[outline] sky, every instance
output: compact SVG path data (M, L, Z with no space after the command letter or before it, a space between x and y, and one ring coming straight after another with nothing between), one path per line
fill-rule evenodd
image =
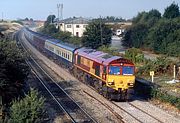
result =
M125 19L129 19L134 17L140 12L144 11L148 11L152 9L156 9L163 13L165 8L170 5L173 1L180 6L180 0L0 0L0 20L3 16L4 19L9 19L26 18L26 17L35 19L36 20L46 20L47 16L51 14L53 14L57 16L57 4L63 4L63 19L70 17L76 16L77 17L84 17L93 18L103 16L101 17L110 16L121 17Z

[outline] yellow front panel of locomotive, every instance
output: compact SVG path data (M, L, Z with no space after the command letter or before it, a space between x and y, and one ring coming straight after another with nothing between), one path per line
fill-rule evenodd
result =
M107 75L107 80L106 84L107 86L112 88L116 90L120 89L125 90L129 88L135 87L134 86L135 80L135 76L133 75Z

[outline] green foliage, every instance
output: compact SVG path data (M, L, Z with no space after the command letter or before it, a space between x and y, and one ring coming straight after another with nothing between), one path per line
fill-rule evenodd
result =
M52 36L65 42L69 42L71 38L71 33L69 32L65 32L61 31L57 33L54 33Z
M43 97L39 97L38 94L39 93L35 90L31 89L31 90L26 97L20 100L13 101L12 105L10 109L10 123L37 123L42 122L43 111L43 107L45 99Z
M108 16L103 18L102 17L103 22L119 22L126 21L126 20L120 17L120 18L112 16Z
M119 52L117 51L118 50L104 45L100 47L99 46L98 50L108 53L114 56L118 56L119 54Z
M153 25L157 20L161 18L161 14L158 10L154 9L153 9L148 12L144 12L138 13L138 15L134 18L133 19L133 24L139 24L137 23L141 24L145 24L149 27Z
M127 50L126 49L124 57L132 61L134 62L132 63L140 63L144 62L144 55L141 50L135 48L131 48Z
M44 26L45 28L54 22L54 19L57 17L54 15L49 15L47 18L47 19L44 24Z
M133 26L128 29L126 34L125 35L123 42L124 45L130 47L134 47L139 48L144 47L149 45L149 42L146 41L146 38L148 34L149 30L161 17L161 15L159 11L154 9L150 10L152 11L146 12L142 12L137 15L138 16L133 19Z
M171 94L166 91L163 90L154 86L147 85L139 82L136 82L135 84L135 88L134 88L137 95L140 95L147 98L148 99L157 99L163 102L168 103L174 106L178 109L180 110L180 98L177 96Z
M144 42L143 42L145 38L148 31L148 27L146 25L142 24L139 24L135 25L131 28L129 29L124 38L125 40L127 40L122 43L127 45L125 46L138 48L141 48L139 47L144 45Z
M143 75L149 75L150 70L151 71L154 71L156 75L157 73L160 74L167 74L172 72L173 71L169 70L170 66L172 66L173 62L165 57L158 57L157 59L153 61L149 60L146 60L143 66L140 67L137 74L142 76Z
M72 36L70 32L65 32L61 31L59 32L52 35L52 36L58 39L59 39L64 42L76 45L81 45L81 38L76 36Z
M175 18L180 16L179 7L178 5L173 2L171 5L166 8L164 13L163 17L170 19Z
M178 45L180 42L180 36L179 38L180 31L180 27L179 29L180 23L180 18L175 18L177 19L169 20L165 19L161 19L155 26L151 28L149 33L147 37L148 42L150 42L150 45L151 49L158 53L168 54L173 56L177 56L179 55L178 47L175 47L174 52L172 50L174 49L170 47L173 43L174 44Z
M80 37L74 36L70 38L69 43L79 46L81 46L82 40L82 38Z
M112 32L110 28L101 21L103 20L97 19L93 21L89 23L90 24L86 27L86 31L84 33L84 37L83 35L82 42L83 46L90 47L94 49L96 49L101 46L103 45L107 45L106 46L110 44L111 42L111 40Z
M10 99L20 92L24 83L24 82L29 72L29 69L25 62L25 58L22 52L16 47L16 43L12 41L7 41L1 40L0 43L0 95L2 95L8 97Z
M148 12L142 12L137 15L138 16L133 19L133 25L128 29L123 41L123 45L131 47L134 47L148 50L152 50L156 53L160 53L172 56L180 56L179 43L180 45L180 17L176 16L174 16L173 12L177 11L176 9L178 8L178 12L179 10L178 6L173 3L171 6L166 9L166 11L172 11L167 14L169 14L168 16L172 15L173 17L172 19L162 18L161 19L161 14L156 10L152 10ZM166 16L166 12L164 13Z
M164 102L167 102L174 106L180 110L180 98L174 96L169 94L168 93L163 91L159 89L155 89L155 88L151 90L151 97L154 98L158 99Z
M45 34L53 35L53 34L58 32L58 29L54 26L56 25L51 24L49 25L44 26L44 28L40 31Z

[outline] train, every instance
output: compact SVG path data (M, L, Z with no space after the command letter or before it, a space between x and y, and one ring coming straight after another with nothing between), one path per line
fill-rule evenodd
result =
M71 44L65 43L62 41L33 31L27 28L23 28L24 37L25 37L27 41L31 44L38 50L47 56L54 59L54 60L58 62L59 65L64 67L69 70L71 74L72 74L82 82L89 85L93 86L97 91L105 97L111 100L127 100L128 98L128 90L132 89L134 87L135 83L135 65L129 60L119 56L113 56L107 53L86 47L81 47L75 46Z

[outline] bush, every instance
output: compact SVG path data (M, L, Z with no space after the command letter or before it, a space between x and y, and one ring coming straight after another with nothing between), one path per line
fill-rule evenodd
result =
M140 63L144 62L144 55L141 50L140 50L136 48L131 48L125 51L125 58L126 58L134 62L135 63Z
M155 89L155 88L151 90L151 97L154 98L158 99L164 102L167 102L174 106L180 110L180 98L177 97L169 94L168 93L163 91L159 89Z
M172 68L173 64L173 62L165 57L158 57L157 59L153 61L149 60L145 60L145 62L143 66L139 67L138 71L138 75L149 75L149 72L152 71L153 71L157 74L164 74L164 73L168 74L169 72L169 75L172 71L168 68Z
M26 94L26 97L24 99L13 101L12 105L10 109L10 123L32 123L39 122L43 121L41 119L43 115L42 116L43 112L43 107L45 99L41 97L38 96L38 92L35 90L31 89L31 90L27 96Z

